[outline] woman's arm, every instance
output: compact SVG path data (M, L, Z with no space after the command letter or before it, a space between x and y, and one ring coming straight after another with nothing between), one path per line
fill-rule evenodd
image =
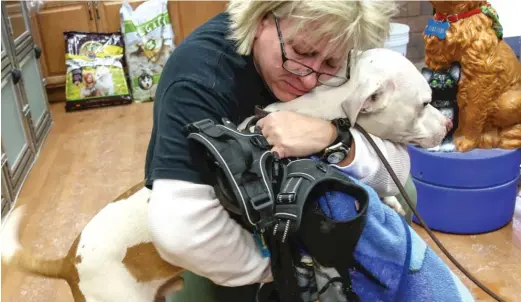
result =
M204 277L208 278L217 284L227 286L239 286L262 282L271 282L272 278L269 258L263 258L251 234L244 229L232 219L216 198L213 188L209 186L171 179L158 179L154 181L149 210L149 225L154 244L163 259L170 263L184 268Z
M262 133L273 147L273 150L278 152L281 157L306 156L320 152L332 144L336 137L336 128L328 121L293 112L281 112L272 113L257 122L257 126L261 127ZM354 139L351 151L347 158L337 167L370 186L374 188L380 196L394 196L400 192L385 167L367 139L356 129L350 129ZM397 175L402 185L407 181L410 168L410 159L405 146L386 141L372 135L371 136Z

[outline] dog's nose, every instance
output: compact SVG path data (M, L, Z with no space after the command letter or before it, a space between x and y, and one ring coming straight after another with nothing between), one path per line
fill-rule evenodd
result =
M452 130L453 126L453 124L452 120L447 118L445 122L445 124L447 131L448 131Z

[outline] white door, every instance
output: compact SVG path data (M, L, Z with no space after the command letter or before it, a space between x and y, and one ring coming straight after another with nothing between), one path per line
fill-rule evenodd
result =
M1 106L1 131L2 143L5 153L5 157L15 192L18 188L29 167L34 158L31 133L21 109L21 98L19 92L19 88L15 83L21 76L21 72L14 68L10 70L2 75Z

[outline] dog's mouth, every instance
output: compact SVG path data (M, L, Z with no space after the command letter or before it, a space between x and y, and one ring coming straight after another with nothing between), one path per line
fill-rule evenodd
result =
M447 133L441 133L435 135L431 137L427 137L416 139L410 141L410 144L416 146L426 149L433 148L440 145L445 137Z

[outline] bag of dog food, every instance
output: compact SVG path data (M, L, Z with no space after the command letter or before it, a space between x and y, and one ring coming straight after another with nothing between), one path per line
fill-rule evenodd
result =
M120 33L93 33L72 31L64 32L65 41L66 73L66 88L65 92L66 100L65 110L69 111L88 108L132 103L122 61L124 48L122 37Z
M135 102L154 101L158 81L167 60L175 48L174 41L174 34L168 12L166 0L148 0L141 4L134 10L127 1L123 2L120 10L121 22L121 26L125 43L125 57L127 62L132 91L133 98Z

